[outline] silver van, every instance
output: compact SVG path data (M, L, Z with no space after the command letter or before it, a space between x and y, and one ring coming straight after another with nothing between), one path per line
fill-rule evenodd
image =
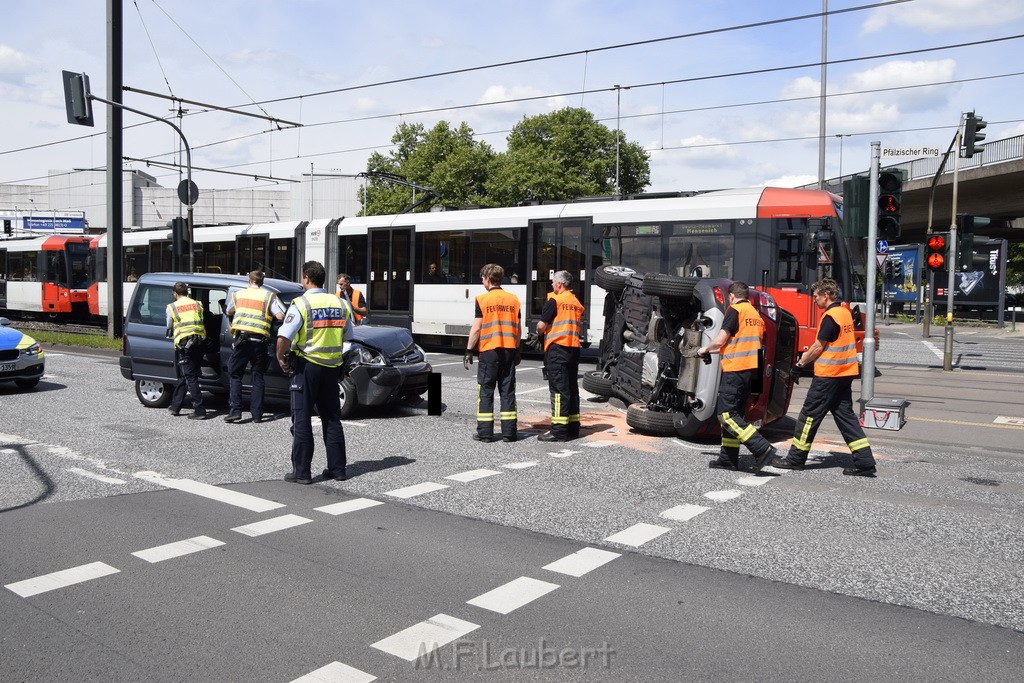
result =
M131 297L125 322L123 348L120 364L122 376L135 383L136 395L144 406L158 408L169 407L174 386L177 380L172 340L167 337L165 310L173 300L172 287L178 281L188 283L191 297L202 304L205 315L207 346L201 370L200 385L205 392L227 395L229 388L228 362L231 352L230 319L224 314L230 290L246 288L248 282L245 276L204 273L146 273L139 279ZM385 326L362 325L354 327L351 342L347 343L339 389L343 417L349 417L358 406L381 406L397 399L415 403L427 390L431 368L422 349L415 342L407 329ZM271 361L265 376L265 397L287 400L289 382L271 352ZM264 287L277 293L285 307L304 290L297 283L267 278ZM247 371L243 379L243 393L251 389L251 373ZM273 321L272 336L276 336L277 321Z

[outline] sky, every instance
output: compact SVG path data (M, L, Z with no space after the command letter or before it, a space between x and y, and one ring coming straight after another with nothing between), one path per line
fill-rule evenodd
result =
M193 168L232 172L193 171L193 180L202 188L275 188L306 174L354 174L364 170L371 152L387 153L399 123L466 123L496 151L504 151L508 130L525 117L579 105L650 152L651 192L766 185L796 186L818 179L822 39L822 18L779 21L822 12L823 0L641 0L441 0L431 3L391 0L358 3L329 0L123 0L124 104L179 124L191 147ZM988 142L1024 133L1024 70L1019 66L1024 40L1024 1L912 0L864 10L871 0L828 0L825 129L827 178L868 168L871 145L948 147L963 113L974 110L987 121ZM88 73L92 94L108 99L106 1L98 1L6 2L0 42L0 183L45 184L48 171L105 167L107 106L95 101L93 129L67 123L60 71ZM173 163L179 159L177 135L169 126L125 112L124 156ZM178 171L131 160L125 167L144 170L168 188L178 185ZM279 119L277 123L202 106L230 107ZM179 119L175 102L138 91L192 100Z

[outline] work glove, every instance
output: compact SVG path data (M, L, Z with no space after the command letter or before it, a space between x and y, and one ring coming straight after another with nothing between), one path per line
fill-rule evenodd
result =
M473 351L468 349L465 352L463 360L464 367L467 371L473 363Z
M542 342L540 337L535 333L529 333L523 344L526 348L533 350L542 350Z
M711 352L706 352L699 356L705 365L710 365L712 361Z

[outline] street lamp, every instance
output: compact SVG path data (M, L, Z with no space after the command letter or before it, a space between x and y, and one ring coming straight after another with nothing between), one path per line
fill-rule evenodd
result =
M834 134L839 139L840 143L839 166L839 181L841 186L843 179L843 174L842 170L843 164L843 138L851 136L853 134Z

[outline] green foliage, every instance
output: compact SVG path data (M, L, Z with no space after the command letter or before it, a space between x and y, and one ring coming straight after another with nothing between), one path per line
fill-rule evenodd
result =
M1018 242L1008 244L1007 285L1011 287L1019 287L1024 286L1024 242Z
M73 346L100 349L107 349L120 351L122 347L122 339L114 339L98 334L86 334L55 332L34 329L26 332L43 346L45 351L47 345Z
M508 135L508 151L496 154L486 143L474 141L472 129L464 122L455 130L446 122L441 122L428 131L420 124L401 123L392 139L395 147L387 156L375 152L368 161L367 169L399 175L409 181L434 189L440 196L440 202L447 205L512 206L530 200L566 200L583 196L606 195L615 193L616 133L595 120L590 112L581 108L567 108L547 114L525 118ZM622 135L618 145L620 187L623 194L640 193L650 182L649 156L639 144L627 141ZM366 215L400 213L413 203L413 190L381 179L371 179L366 194ZM416 210L428 210L426 204Z

